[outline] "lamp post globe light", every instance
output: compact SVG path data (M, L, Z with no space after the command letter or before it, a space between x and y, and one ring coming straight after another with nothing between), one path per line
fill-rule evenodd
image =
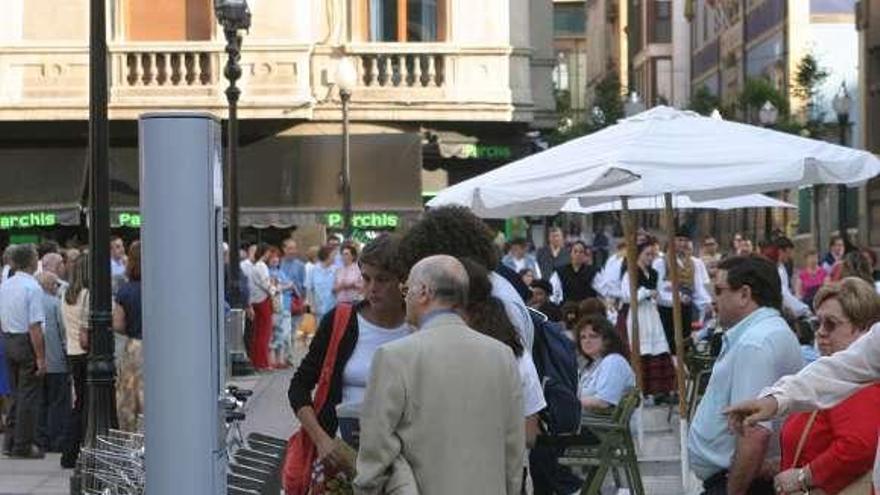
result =
M839 128L839 141L841 145L846 145L846 135L847 127L849 124L849 117L852 101L847 89L845 82L843 82L839 90L832 101L832 106L838 118Z
M847 145L847 132L849 125L849 117L852 101L845 82L842 82L839 90L832 101L832 106L837 116L839 133L839 143L842 147ZM838 186L839 229L839 233L849 250L850 244L848 233L849 222L848 207L848 188L844 185Z
M633 91L627 100L624 105L624 111L626 116L630 117L646 110L646 106L640 97L637 92Z
M759 112L759 121L763 127L772 127L777 123L779 114L778 109L769 101L765 101Z
M335 79L342 105L342 161L340 179L343 201L342 209L343 213L343 231L345 240L350 240L353 232L352 223L351 173L350 168L350 142L349 119L349 104L352 92L357 83L357 71L352 61L346 57L342 57L336 68Z
M230 83L225 92L229 106L227 124L227 160L226 179L228 199L229 222L228 226L229 262L229 283L231 298L230 303L233 308L242 309L246 303L241 296L240 284L239 225L238 169L237 165L239 133L238 128L237 106L241 92L236 83L243 73L239 64L242 38L240 32L249 29L251 22L251 14L246 0L214 0L215 16L222 27L227 44L225 50L228 57L223 74Z
M591 111L591 115L592 121L594 125L603 126L606 122L605 112L598 106L594 106Z

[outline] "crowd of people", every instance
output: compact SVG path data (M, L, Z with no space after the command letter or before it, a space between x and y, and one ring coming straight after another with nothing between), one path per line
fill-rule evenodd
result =
M2 277L0 281L0 405L0 429L4 430L3 454L14 458L40 459L48 452L61 452L61 466L72 469L76 462L85 427L90 316L89 292L90 274L87 247L63 248L51 241L35 246L30 244L12 245L4 249ZM143 337L141 310L140 242L134 241L127 248L121 238L113 237L110 244L113 304L110 326L116 340L116 396L117 414L112 421L121 428L132 431L138 428L143 409L143 393L141 341Z
M302 258L295 240L241 246L240 294L226 293L227 303L246 307L248 355L257 370L292 367L296 330L314 326L307 351L292 376L287 397L301 428L297 434L318 462L284 467L288 494L316 481L316 465L326 478L344 472L358 493L380 493L394 487L402 493L577 493L583 481L554 461L559 451L542 446L541 438L551 433L545 414L559 397L549 395L537 347L548 328L558 328L570 347L578 405L585 412L613 409L637 383L648 402L675 404L676 340L672 319L672 273L676 271L686 340L713 342L715 365L689 431L687 455L707 494L816 493L863 493L850 488L870 487L880 425L880 387L877 383L876 325L880 319L874 254L833 237L827 253L796 252L793 241L779 234L755 244L737 233L728 251L708 236L696 248L689 232L682 228L665 242L640 229L632 260L607 229L591 243L551 227L544 246L534 249L522 238L501 247L492 229L465 208L445 207L427 211L421 220L400 234L384 234L363 246L332 237L326 245L311 247ZM47 451L61 451L64 466L75 462L84 417L86 356L89 346L89 257L53 246L9 246L0 283L0 398L5 399L5 454L35 459ZM140 243L111 243L114 302L112 328L118 339L117 421L123 429L135 430L143 410ZM629 263L634 264L636 304L631 307ZM636 377L629 363L634 352L642 359L641 376ZM638 324L638 349L633 348L635 320ZM587 432L581 432L581 441L598 442ZM790 412L822 406L819 412ZM674 260L665 254L670 242ZM293 460L304 452L287 452ZM788 413L783 422L770 419Z
M546 429L540 413L548 404L531 353L537 327L526 307L562 324L579 356L578 400L585 411L613 408L640 380L647 400L675 402L675 342L669 262L660 240L641 230L636 241L637 308L630 308L625 243L595 259L592 246L582 239L565 239L561 229L550 228L545 246L533 251L524 239L515 239L502 249L487 226L463 208L442 208L430 211L401 238L385 237L364 249L387 249L386 286L367 279L336 353L330 352L337 308L325 315L305 360L291 380L290 403L325 465L352 474L356 491L379 492L390 483L418 483L419 493L470 492L490 485L505 493L576 493L582 482L546 484L535 452ZM880 320L872 255L833 238L826 256L808 250L796 256L792 241L778 234L757 244L737 234L729 251L707 236L697 248L684 228L672 238L687 340L717 340L716 362L705 396L697 408L687 443L694 473L703 481L706 493L833 493L870 479L880 425L880 385L869 386L836 407L813 414L794 414L782 424L766 422L737 434L729 429L724 413L736 403L756 397L779 379L798 373L808 362L846 350ZM311 401L329 354L336 354L329 398L316 412ZM509 349L512 364L496 362L473 333L485 334ZM643 376L638 380L629 364L632 351L641 354ZM471 469L469 451L477 452L488 461L478 473ZM372 306L390 302L390 317L378 321ZM510 437L510 411L521 407L516 437ZM639 350L631 349L633 318L639 319ZM498 371L513 374L519 387L512 387ZM362 259L361 271L378 269ZM566 478L556 465L553 476ZM491 415L492 427L480 422ZM488 442L498 450L485 451Z

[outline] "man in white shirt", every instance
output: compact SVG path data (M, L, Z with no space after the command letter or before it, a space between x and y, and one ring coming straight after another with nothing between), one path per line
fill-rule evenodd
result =
M532 271L534 279L542 279L542 271L535 258L531 255L527 253L527 241L523 237L511 240L508 254L503 257L502 262L519 275L523 269L528 269Z
M774 242L778 252L778 258L777 269L780 279L782 288L783 304L784 308L797 318L808 316L810 312L809 306L797 298L792 292L791 281L787 270L785 264L791 259L794 248L792 241L786 237L779 237Z
M706 289L709 283L708 273L702 261L688 254L689 233L684 229L679 229L674 239L677 256L676 261L678 266L682 321L682 329L685 336L690 333L695 310L702 314L707 314L711 312L711 297ZM658 272L658 308L668 343L671 350L675 349L675 341L672 310L673 300L672 284L667 257L658 257L653 264L653 268Z
M123 239L118 236L111 237L110 251L111 277L113 288L113 295L116 291L116 287L125 279L125 273L127 260L126 253L126 248Z
M626 243L622 242L617 245L617 249L615 253L609 257L602 270L598 276L594 285L598 292L607 300L618 300L627 298L628 296L621 293L622 270L626 252Z
M43 291L33 275L37 270L38 258L36 250L31 244L14 246L8 254L16 273L0 286L0 325L7 355L7 362L14 391L13 400L7 420L8 432L4 440L3 452L13 457L27 459L43 458L43 453L34 444L35 429L42 377L46 373L47 367L43 337L43 326L45 319L42 300Z

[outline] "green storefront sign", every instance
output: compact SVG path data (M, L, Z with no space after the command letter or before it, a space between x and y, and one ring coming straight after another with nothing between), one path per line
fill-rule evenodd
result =
M508 146L496 145L464 144L462 147L462 152L463 158L485 159L496 160L510 159L513 155L511 148Z
M352 226L354 229L371 230L396 229L399 224L399 215L392 213L354 213L352 216ZM326 225L330 228L343 228L343 214L335 212L326 215Z
M44 212L26 212L24 213L0 214L0 230L21 229L36 227L51 227L57 225L57 219L55 214Z
M139 213L129 212L122 212L118 214L116 223L121 227L139 228L141 225L141 217Z

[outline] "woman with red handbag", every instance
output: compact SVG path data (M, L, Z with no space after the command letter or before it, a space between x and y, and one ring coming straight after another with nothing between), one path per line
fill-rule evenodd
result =
M312 472L318 463L326 470L353 472L352 460L345 455L346 448L336 438L338 429L346 443L356 448L359 434L357 418L337 418L337 407L349 410L358 410L363 398L368 380L370 362L375 351L379 346L408 335L412 331L405 321L404 300L399 288L402 277L398 272L396 262L398 241L394 236L386 235L376 239L366 246L359 260L363 277L364 299L355 305L340 304L323 318L308 352L291 380L288 395L291 406L302 427L289 441L283 476L285 491L288 495L303 495L309 492L312 481Z

